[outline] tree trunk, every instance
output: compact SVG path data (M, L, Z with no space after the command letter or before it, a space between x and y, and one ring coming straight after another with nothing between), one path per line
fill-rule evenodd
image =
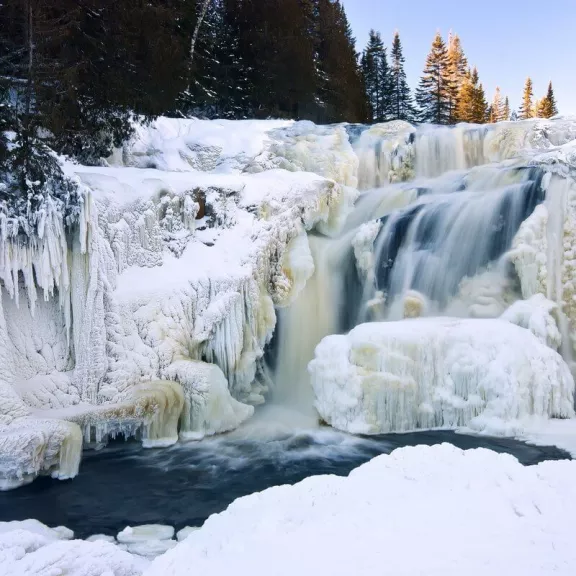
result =
M189 94L191 85L192 66L194 58L195 48L199 34L200 29L205 18L207 12L208 6L211 0L202 0L201 9L192 36L190 50L188 66L188 76L187 91Z
M26 34L28 56L27 73L27 82L25 96L25 115L27 127L30 122L31 109L33 86L33 68L34 58L33 15L32 0L27 0L27 36Z

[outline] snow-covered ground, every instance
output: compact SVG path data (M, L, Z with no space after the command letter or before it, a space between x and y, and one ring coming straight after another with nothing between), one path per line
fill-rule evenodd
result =
M522 574L526 576L553 574L572 576L576 567L576 550L573 544L573 520L576 514L576 502L573 497L576 480L576 461L552 461L524 468L514 457L482 449L463 451L448 444L397 449L390 455L380 456L353 471L348 478L316 475L293 486L280 486L236 500L225 512L211 516L199 530L187 530L187 537L177 545L170 527L153 527L123 530L115 542L96 535L90 542L61 540L71 536L63 529L51 530L33 522L0 524L0 574L8 576L40 576L62 574L70 576L185 576L195 573L220 576L231 571L241 575L281 575L329 573L334 575L369 574L447 576L499 574ZM150 564L148 558L164 548L169 550ZM134 555L121 548L132 547Z

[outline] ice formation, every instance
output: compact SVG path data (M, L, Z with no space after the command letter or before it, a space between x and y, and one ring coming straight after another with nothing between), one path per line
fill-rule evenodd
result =
M161 118L148 126L137 126L135 137L97 167L66 164L64 170L80 184L79 222L68 230L60 212L48 202L35 232L24 240L4 218L0 229L0 488L13 488L45 472L61 479L76 475L83 445L99 445L118 434L136 436L147 446L164 446L234 429L251 416L255 406L264 402L272 384L263 356L281 316L276 345L278 356L273 376L273 399L312 409L313 397L305 369L322 337L347 331L362 322L433 316L492 319L505 315L498 325L542 354L541 345L558 349L569 362L575 338L576 306L573 283L576 186L574 182L576 120L564 118L482 126L417 127L399 121L370 127L351 125L317 126L309 122L269 121L205 121ZM554 357L550 370L560 375L561 402L555 394L548 412L542 396L530 411L521 400L511 401L504 381L505 408L494 412L500 422L535 412L551 415L571 413L563 406L570 393L561 362ZM397 414L401 430L411 422L423 427L425 419L404 420L404 415L422 409L430 426L479 418L441 417L424 401ZM523 390L547 394L538 370ZM357 393L326 391L326 397L349 402ZM421 390L436 389L441 373L432 382L418 383ZM460 332L463 339L477 324L461 323ZM348 412L330 400L326 413ZM373 428L392 429L388 415Z
M574 382L566 364L558 353L549 348L528 330L500 320L426 318L406 321L364 324L353 329L348 335L326 337L316 349L316 355L309 367L319 413L326 422L339 429L354 433L372 434L440 427L450 428L467 426L477 431L492 434L516 434L524 421L533 416L567 418L574 416Z
M280 486L236 500L226 511L209 518L203 526L175 548L153 561L145 576L187 576L191 567L206 576L217 576L231 571L258 576L273 573L278 576L327 572L336 576L371 573L440 576L484 576L488 573L539 576L545 574L572 575L576 561L572 527L576 506L573 495L576 478L576 464L572 461L552 461L529 467L522 467L514 457L482 449L465 451L446 444L432 447L403 448L377 458L353 471L348 477L324 476L311 477L293 486Z
M313 151L327 173L343 183L301 170L290 162L299 157L298 147L316 128L300 126L301 137L283 142L286 160L272 150L279 145L281 132L292 130L290 122L212 122L160 119L149 127L138 127L135 139L108 159L108 167L89 167L67 164L64 169L79 182L82 200L79 224L68 232L57 211L48 211L37 232L26 241L8 234L5 224L0 241L0 488L13 488L44 472L65 479L77 474L83 443L98 445L119 434L138 437L150 448L232 430L252 415L254 405L263 402L268 382L261 377L261 360L276 325L276 307L291 303L314 271L306 232L317 227L330 234L337 230L351 209L355 196L354 155L343 128L322 136ZM337 174L339 156L345 155L351 164L349 170Z
M66 576L101 576L105 575L122 576L141 576L148 565L148 561L143 558L127 553L111 542L102 539L85 541L71 540L70 531L63 527L51 529L37 521L29 520L21 522L0 523L0 576L41 576L66 574Z

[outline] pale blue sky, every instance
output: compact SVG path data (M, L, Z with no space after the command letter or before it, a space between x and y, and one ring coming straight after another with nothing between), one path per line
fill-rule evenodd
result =
M460 36L464 50L471 65L476 65L490 102L497 84L504 95L508 95L513 109L519 106L525 79L530 75L534 82L535 96L540 97L545 94L549 80L552 80L560 112L576 114L576 0L342 0L357 40L357 51L365 47L370 27L380 31L386 45L390 46L394 31L398 29L403 44L408 80L412 89L416 86L432 41L438 29L446 39L451 29Z

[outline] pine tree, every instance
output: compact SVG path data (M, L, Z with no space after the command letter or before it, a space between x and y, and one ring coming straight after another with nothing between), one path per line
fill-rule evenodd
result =
M452 97L454 86L451 76L447 49L441 35L437 33L426 61L425 68L418 87L416 97L420 112L420 121L441 124L448 124L451 120Z
M394 119L402 120L411 122L415 120L416 113L411 92L407 82L406 75L404 68L405 60L403 53L399 32L395 32L392 46L390 70L391 82L391 103L392 115Z
M539 111L539 117L550 118L558 114L558 110L554 93L551 81L548 86L547 95L542 99Z
M533 117L538 118L546 118L545 114L547 113L546 98L544 97L535 101L533 109Z
M477 87L475 90L474 104L473 109L473 116L475 122L481 124L486 122L488 106L486 100L485 93L482 83L478 84L478 75L474 76L474 71L473 74L473 79L475 78Z
M319 87L317 96L323 110L323 115L319 117L319 121L328 122L344 121L355 122L365 121L369 116L369 106L362 80L362 74L358 64L354 38L344 10L339 0L318 0L318 69Z
M499 87L496 87L495 95L489 109L489 117L488 121L491 123L499 122L503 120L505 115L504 108L504 104L502 100L500 89Z
M464 55L459 36L450 34L448 44L448 61L450 82L448 90L449 96L449 123L454 124L457 120L457 115L458 101L460 89L466 75L468 67L466 56Z
M510 108L509 99L507 95L504 102L502 121L509 121L511 118L511 112Z
M39 220L39 212L44 211L49 197L62 211L66 223L72 225L80 211L76 185L64 175L56 156L47 146L44 137L44 121L38 95L41 91L43 82L52 63L43 61L43 54L40 50L42 39L41 31L47 15L43 10L47 6L38 0L23 0L5 10L6 6L0 6L0 14L3 18L3 27L0 33L0 45L11 47L6 60L2 58L2 68L7 65L11 75L4 76L0 91L0 131L7 128L15 131L8 147L3 131L0 140L0 211L2 215L18 222L13 232L23 235L29 235L34 232ZM9 9L16 7L15 12Z
M534 117L533 92L533 86L532 81L530 77L528 77L525 84L520 112L520 119L525 120Z
M371 30L367 47L364 51L362 57L361 64L363 79L368 101L371 109L371 120L375 122L382 122L388 120L391 114L391 81L386 50L379 33Z
M474 113L477 87L473 82L472 72L468 70L464 78L460 87L457 107L456 112L456 117L457 121L471 123L477 122Z

